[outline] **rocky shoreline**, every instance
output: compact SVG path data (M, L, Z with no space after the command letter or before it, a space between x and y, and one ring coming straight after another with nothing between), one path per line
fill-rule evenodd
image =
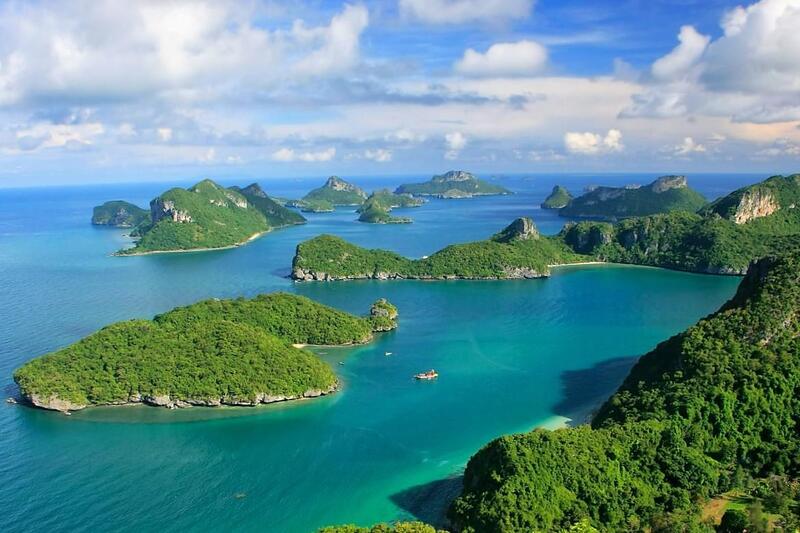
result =
M341 390L338 381L326 390L314 389L307 390L300 395L289 395L260 393L253 399L242 399L225 397L217 398L174 398L169 395L144 395L138 394L130 396L127 401L98 404L77 404L52 396L48 398L43 398L37 394L27 395L23 394L22 398L26 403L39 408L67 413L97 406L121 406L138 404L173 409L195 407L213 407L230 406L253 407L258 405L315 398L328 395Z
M457 280L504 280L545 278L551 276L550 272L540 272L530 268L518 267L506 267L503 276L485 276L479 277L455 275L442 275L438 276L426 275L406 275L394 272L385 272L363 273L341 276L332 275L328 273L298 268L293 269L290 278L296 281L343 281L366 280L417 280L434 281Z

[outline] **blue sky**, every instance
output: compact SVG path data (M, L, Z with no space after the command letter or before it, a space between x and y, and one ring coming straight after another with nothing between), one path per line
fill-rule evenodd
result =
M371 2L219 0L167 1L77 0L73 2L0 2L0 187L9 186L237 176L267 178L274 176L432 174L454 167L483 173L756 171L767 174L800 171L800 0L720 1L375 0Z

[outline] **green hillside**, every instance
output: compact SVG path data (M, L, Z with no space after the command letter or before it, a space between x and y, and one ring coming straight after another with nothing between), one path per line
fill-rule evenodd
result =
M125 201L117 200L119 201L109 201L99 206L94 207L91 222L95 225L105 225L123 228L134 228L145 222L149 221L150 214L148 210L144 209Z
M398 194L409 194L419 196L434 196L442 198L468 198L473 196L510 194L512 192L503 187L486 182L465 171L450 171L444 174L435 176L430 180L424 183L406 184L400 185L394 192Z

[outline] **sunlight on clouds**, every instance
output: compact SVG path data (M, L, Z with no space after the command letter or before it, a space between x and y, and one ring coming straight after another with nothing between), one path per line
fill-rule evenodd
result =
M276 151L272 155L272 160L280 162L292 162L296 161L307 162L326 162L332 160L336 154L336 149L332 147L319 151L296 151L290 148L282 148Z
M489 47L485 53L480 53L471 48L466 50L463 56L455 65L455 70L459 73L470 76L500 77L505 76L523 76L536 74L546 66L548 56L546 48L533 41L523 40L518 42L508 43L496 43Z
M567 151L574 154L595 155L622 151L625 147L622 143L622 133L618 130L611 128L604 137L601 134L588 132L569 132L564 135L564 144Z

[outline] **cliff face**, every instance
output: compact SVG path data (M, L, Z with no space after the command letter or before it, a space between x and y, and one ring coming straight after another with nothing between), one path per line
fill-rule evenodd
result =
M159 197L151 201L150 206L152 223L154 224L163 219L169 219L174 222L185 223L192 222L192 218L188 211L177 209L175 205L174 201L168 200Z
M685 176L664 176L659 178L649 185L653 192L659 194L671 189L686 188L689 186Z
M517 240L521 240L538 239L541 235L530 217L521 217L516 219L502 231L491 238L497 242L508 243Z
M780 209L779 203L775 195L772 191L761 188L754 188L747 191L743 194L733 215L733 221L737 224L744 224L754 219L771 215Z

